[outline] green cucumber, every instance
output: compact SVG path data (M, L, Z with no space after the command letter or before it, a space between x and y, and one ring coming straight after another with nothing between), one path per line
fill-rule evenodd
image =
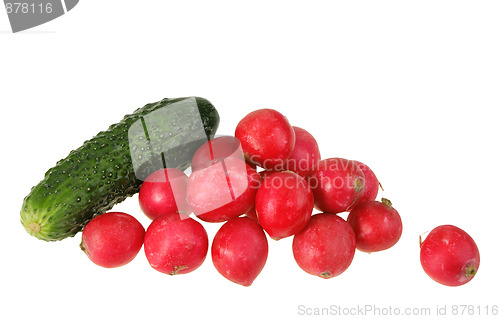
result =
M120 122L110 126L108 130L99 133L76 150L71 151L67 157L57 162L56 166L47 171L43 180L31 189L30 193L25 197L21 211L21 223L29 234L46 241L55 241L74 236L95 216L107 211L116 204L138 192L143 180L152 172L163 167L173 167L183 170L190 166L192 156L199 146L214 136L219 124L219 114L210 101L197 97L166 99L148 104L123 118Z

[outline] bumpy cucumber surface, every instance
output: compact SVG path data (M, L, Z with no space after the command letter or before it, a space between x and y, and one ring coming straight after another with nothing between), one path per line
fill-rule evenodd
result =
M120 122L110 126L108 130L99 133L76 150L71 151L67 157L57 162L55 166L47 171L43 180L25 197L21 211L21 222L29 234L46 241L55 241L70 237L81 231L87 222L95 216L108 211L111 207L138 192L143 179L160 165L167 167L174 167L183 170L189 167L193 154L199 146L215 135L219 122L218 112L210 102L202 98L191 98L165 99L158 102L148 104L123 118ZM183 107L182 103L190 103L196 107ZM201 130L204 136L200 136L200 125L204 126ZM147 134L140 127L147 127Z

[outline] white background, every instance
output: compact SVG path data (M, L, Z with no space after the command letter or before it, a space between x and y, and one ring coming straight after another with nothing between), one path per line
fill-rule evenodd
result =
M5 10L0 10L0 78L2 195L0 309L1 318L208 318L299 318L299 307L362 306L431 308L447 305L447 316L452 318L451 305L463 304L483 307L480 317L486 317L485 306L500 305L498 295L500 260L498 251L499 195L498 109L500 102L500 3L496 1L254 1L244 4L234 1L82 1L65 16L26 32L12 35ZM286 115L290 122L311 132L317 139L323 157L343 157L363 161L375 171L386 190L381 195L390 199L403 218L404 230L400 242L388 251L370 254L357 252L350 268L338 277L326 280L308 275L295 264L291 249L292 238L270 242L269 258L263 271L251 287L241 287L223 278L214 268L210 258L194 273L171 277L151 269L142 250L134 261L119 269L103 269L91 263L78 247L81 235L55 243L43 242L27 235L18 219L23 198L49 168L83 142L142 105L166 97L195 96L207 97L218 109L222 119L218 134L233 134L237 122L250 111L263 107L274 108ZM451 288L434 283L423 271L419 261L418 236L441 224L453 224L466 230L475 240L481 252L481 265L477 276L463 287ZM147 227L150 221L141 213L135 195L113 209L134 215ZM204 224L211 239L221 224Z

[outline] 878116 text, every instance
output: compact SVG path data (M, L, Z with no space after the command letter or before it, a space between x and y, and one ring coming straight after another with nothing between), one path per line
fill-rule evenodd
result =
M15 14L48 14L52 13L52 3L41 3L37 4L33 3L14 2L12 3L5 3L5 7L8 14L14 13Z

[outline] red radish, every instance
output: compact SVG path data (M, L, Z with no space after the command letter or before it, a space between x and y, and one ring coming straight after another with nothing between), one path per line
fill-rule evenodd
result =
M259 174L242 160L230 157L207 167L193 172L188 179L187 192L187 200L192 210L200 220L211 222L222 222L246 213L254 204L256 191L260 182L260 178Z
M266 236L264 232L257 222L247 217L240 217L228 221L219 229L214 238L211 250L213 263L218 272L231 281L244 286L250 286L256 278L261 272L266 262L268 254L268 245Z
M210 166L225 159L229 157L234 157L239 159L244 160L244 157L240 142L237 138L230 136L222 136L210 140L203 144L195 153L192 160L191 166L193 171Z
M328 213L321 213L312 216L310 222L301 232L294 236L292 245L294 258L301 269L310 274L327 279L337 276L344 272L350 265L354 256L356 248L356 241L354 232L350 225L340 217L334 214Z
M308 132L302 128L293 126L295 134L295 145L293 150L287 161L287 169L295 172L303 177L305 177L309 174L313 167L315 165L320 161L321 157L318 145L314 137Z
M277 172L279 171L273 170L263 170L259 172L261 179L262 180L263 180L272 174Z
M180 170L173 168L159 169L148 176L141 186L139 193L139 202L141 209L150 219L154 219L160 216L172 214L177 214L178 211L189 212L190 210L186 200L186 189L188 177Z
M108 268L113 268L122 266L133 260L140 250L142 246L145 234L145 229L134 217L128 214L119 212L110 212L98 216L89 221L85 227L82 234L82 241L80 245L81 249L85 252L91 261L100 266Z
M480 257L478 248L471 236L461 229L455 226L449 225L443 225L437 227L431 231L420 245L420 258L423 269L432 279L441 284L449 286L458 286L463 285L470 281L476 274L478 270L480 262Z
M240 140L245 157L252 162L266 169L275 169L282 170L284 167L288 158L292 152L295 142L295 135L292 127L284 116L276 110L268 109L261 109L252 112L245 116L238 124L235 131L235 136Z
M367 165L363 163L358 161L354 161L359 167L363 173L365 178L364 192L362 196L357 200L356 205L363 202L372 201L376 199L380 185L379 181L374 173Z
M356 235L356 242L358 250L365 252L373 252L385 250L395 245L400 239L402 232L402 222L399 214L392 206L391 202L383 197L382 202L374 201L363 202L357 205L352 209L348 216L347 221L352 227Z
M324 212L339 213L346 211L356 203L363 194L364 190L364 176L362 171L354 161L341 158L328 158L320 161L311 174L308 179L310 185L314 193L315 205L317 209Z
M151 266L158 271L169 275L184 274L194 271L204 262L208 251L208 236L203 226L195 220L189 217L182 219L174 215L166 215L158 218L153 221L148 228L144 240L144 248L147 259Z
M314 201L313 194L305 179L293 172L288 171L284 172L277 172L272 174L263 180L262 184L258 190L255 201L255 206L260 224L272 239L278 240L295 234L304 228L311 217L314 205Z

